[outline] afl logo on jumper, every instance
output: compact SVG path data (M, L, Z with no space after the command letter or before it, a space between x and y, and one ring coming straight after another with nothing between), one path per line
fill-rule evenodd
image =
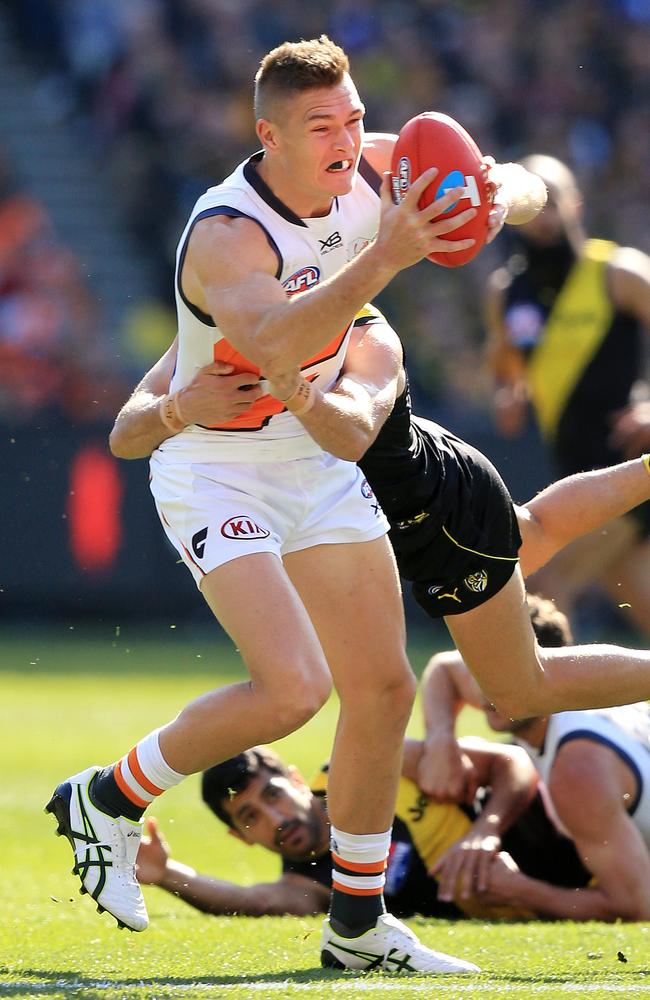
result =
M283 287L289 295L304 291L318 283L320 279L320 268L313 266L306 266L296 272L283 282Z
M470 574L463 581L469 590L478 593L485 591L488 580L488 574L486 570L483 569L475 573Z
M227 538L239 540L246 540L266 538L270 535L270 531L261 527L247 515L238 515L227 520L221 527L221 534Z
M374 494L366 478L362 481L360 489L362 494L364 498L368 499L373 498Z

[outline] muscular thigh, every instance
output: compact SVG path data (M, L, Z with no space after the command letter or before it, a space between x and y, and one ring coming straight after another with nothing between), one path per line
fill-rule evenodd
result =
M520 569L518 565L510 579L500 591L483 604L466 613L446 617L445 621L456 646L486 696L497 705L514 691L529 692L538 685L541 671L535 639L526 602L526 593Z
M323 545L284 556L287 571L302 599L316 628L339 693L375 683L380 679L400 678L409 669L405 651L405 633L404 614L399 579L392 551L386 538L382 537L373 541L340 545Z
M254 680L271 683L277 688L285 684L289 688L298 679L327 670L322 648L304 605L278 557L269 553L256 553L227 562L204 576L201 588L207 603L236 646Z

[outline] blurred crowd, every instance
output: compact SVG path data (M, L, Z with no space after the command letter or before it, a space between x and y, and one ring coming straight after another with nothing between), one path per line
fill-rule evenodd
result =
M124 399L127 382L111 357L98 302L84 278L79 260L56 238L49 218L41 204L15 181L6 163L0 159L0 418L11 424L20 425L35 419L50 421L61 419L74 423L107 420Z
M573 167L586 194L588 227L593 233L650 250L650 156L650 0L314 0L305 4L285 0L4 0L21 43L37 71L53 117L82 123L92 148L121 198L142 251L156 259L161 299L171 301L171 272L176 241L195 198L255 148L251 102L251 82L261 54L283 40L328 33L350 53L353 74L367 107L367 128L397 131L409 117L425 109L440 109L462 121L484 150L505 161L535 151L559 156ZM477 299L487 271L507 249L507 236L463 271L447 271L424 264L399 278L382 301L410 345L410 365L430 395L463 396L480 404L484 387L479 356L482 333ZM24 263L27 282L67 284L69 326L65 339L73 351L79 326L97 327L96 311L63 247L46 262L36 260L31 248ZM6 333L5 281L0 288L1 344L8 351L18 335ZM30 205L22 222L30 228L48 226L37 205ZM47 313L37 323L40 341L48 337L53 316ZM15 196L3 190L1 211L15 212Z

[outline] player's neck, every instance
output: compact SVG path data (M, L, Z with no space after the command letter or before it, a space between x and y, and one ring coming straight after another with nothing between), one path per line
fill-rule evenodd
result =
M548 717L538 717L519 723L515 731L517 738L522 739L532 747L542 750L548 726Z
M326 217L330 213L334 199L331 195L319 192L311 192L300 188L286 171L278 164L274 163L265 156L257 164L256 168L258 174L274 195L297 216L302 219Z

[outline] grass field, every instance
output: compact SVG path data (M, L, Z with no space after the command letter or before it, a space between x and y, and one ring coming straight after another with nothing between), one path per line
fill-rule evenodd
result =
M118 932L111 918L98 916L88 899L78 896L68 841L53 837L54 820L41 811L56 781L90 763L111 761L148 730L170 717L194 695L242 674L235 653L227 645L170 628L146 637L126 627L90 637L70 627L55 634L35 631L2 641L0 865L4 895L0 925L0 996L139 1000L172 997L466 997L633 997L650 994L650 930L648 925L497 924L469 921L453 923L416 920L412 924L427 944L477 962L484 970L479 977L399 980L377 974L360 979L318 967L319 920L299 918L235 919L207 917L154 888L145 889L152 927L142 936ZM162 798L155 811L177 858L210 873L245 882L275 877L278 861L256 848L245 848L224 834L199 801L197 778L191 778ZM299 734L281 742L282 751L308 774L327 756L337 708L332 702ZM412 648L416 668L424 663L425 648ZM475 715L464 724L476 731Z

